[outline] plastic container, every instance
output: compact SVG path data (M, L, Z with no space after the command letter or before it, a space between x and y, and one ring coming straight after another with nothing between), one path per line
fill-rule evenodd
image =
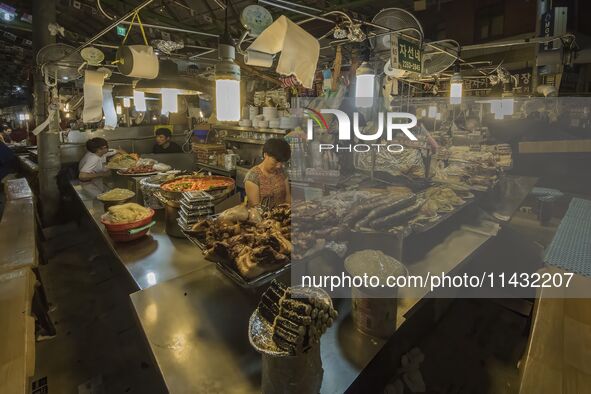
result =
M206 143L209 132L209 130L208 130L196 129L198 130L193 130L193 136L197 143Z

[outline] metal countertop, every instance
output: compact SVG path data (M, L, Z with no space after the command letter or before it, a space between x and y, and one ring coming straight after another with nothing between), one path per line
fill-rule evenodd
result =
M256 307L262 291L249 290L238 287L212 265L183 276L131 294L131 299L138 318L159 369L170 393L208 392L241 393L259 393L261 384L261 355L251 347L248 337L248 320ZM372 339L357 332L350 318L350 300L335 300L335 306L339 311L339 318L321 339L321 355L323 362L324 376L321 393L343 393L386 342Z
M158 210L155 215L156 225L152 227L148 236L132 242L122 243L116 243L112 241L99 219L104 212L103 204L95 198L106 189L91 183L83 183L74 179L71 184L76 194L83 204L91 218L104 237L106 243L122 263L139 289L144 289L154 285L180 276L211 264L205 260L203 254L186 239L170 237L165 231L164 210Z
M99 192L90 185L73 182L73 187L113 249L141 289L130 296L139 322L155 360L170 393L204 392L249 393L260 392L261 368L261 357L250 345L248 338L248 321L260 297L260 291L242 289L216 269L215 265L204 260L200 251L185 240L171 238L165 233L162 217L152 231L152 236L131 244L112 244L100 222L103 206L95 197ZM340 393L346 390L386 342L364 336L354 329L350 314L350 299L335 300L335 306L339 311L339 318L321 339L321 347L324 375L321 393ZM469 260L478 249L493 236L462 228L449 234L442 243L413 264L411 272L418 274L431 270L450 272ZM405 319L401 318L425 294L402 294L398 312L400 325ZM148 283L148 273L154 273L156 283Z

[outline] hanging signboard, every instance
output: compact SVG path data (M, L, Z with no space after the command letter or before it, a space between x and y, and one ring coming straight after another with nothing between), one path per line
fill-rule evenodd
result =
M421 73L422 69L422 53L419 45L413 42L406 40L395 35L391 35L391 58L392 68L394 68L412 72Z

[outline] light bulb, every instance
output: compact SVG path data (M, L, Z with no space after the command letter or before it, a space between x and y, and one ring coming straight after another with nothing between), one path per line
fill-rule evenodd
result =
M134 104L136 111L138 111L142 112L146 111L146 104L145 93L141 91L134 90L133 94L134 96Z
M70 118L70 114L68 111L65 115L65 118Z
M512 98L503 98L501 101L501 108L503 115L507 115L510 116L514 114L514 99Z
M161 112L164 116L169 113L174 113L178 112L178 98L179 90L177 89L161 88L162 100L162 106Z
M504 118L504 116L502 108L502 101L500 100L493 100L491 103L491 112L495 115L494 118L498 120Z
M124 97L123 100L123 107L128 108L129 108L131 104L130 102L130 98L128 97Z
M463 82L460 73L456 71L450 80L450 104L460 104L462 98Z
M355 95L356 99L356 106L362 108L367 108L371 107L373 103L375 79L375 75L373 71L367 62L363 62L357 70L356 75Z
M116 111L117 115L121 115L122 113L122 108L120 104L119 103L116 107Z
M240 120L240 81L229 79L218 79L216 82L216 107L217 119L220 121L236 121Z
M435 118L437 114L437 107L435 106L429 106L428 111L428 117L431 118Z

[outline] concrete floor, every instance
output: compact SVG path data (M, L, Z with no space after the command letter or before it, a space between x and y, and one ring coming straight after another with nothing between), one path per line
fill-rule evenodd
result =
M129 297L131 291L127 279L115 265L116 263L106 250L103 242L88 228L78 229L74 226L74 230L48 241L47 249L55 249L55 244L63 244L64 239L76 239L76 244L54 254L46 265L39 268L52 308L51 317L57 329L57 337L36 343L36 367L34 381L47 377L48 393L70 394L155 393L165 392L158 374L153 365L142 335L135 320Z

